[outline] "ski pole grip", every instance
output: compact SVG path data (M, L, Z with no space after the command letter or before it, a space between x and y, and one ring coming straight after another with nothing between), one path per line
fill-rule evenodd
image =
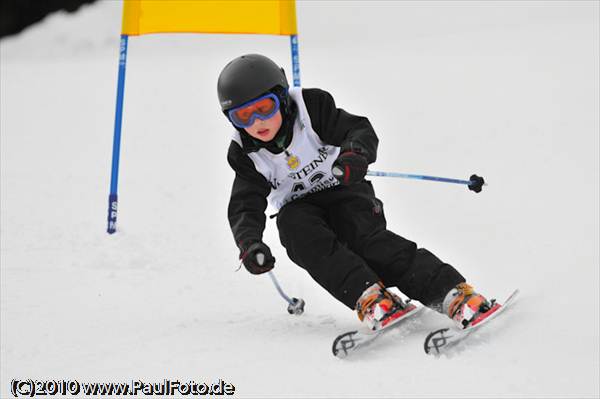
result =
M470 178L470 183L468 186L469 190L473 191L477 193L481 192L482 188L485 183L484 178L476 175L477 174L473 174Z

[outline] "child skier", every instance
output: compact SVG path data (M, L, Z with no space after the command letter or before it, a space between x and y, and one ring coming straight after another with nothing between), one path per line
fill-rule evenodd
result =
M266 273L274 267L275 261L268 246L262 241L267 200L278 210L277 223L281 242L291 260L306 270L312 278L337 299L358 313L358 317L371 329L379 329L406 310L406 303L385 288L395 286L408 297L449 316L464 327L476 324L490 308L490 303L481 295L476 293L457 270L425 249L387 229L381 201L375 197L371 182L364 179L369 164L376 161L378 139L367 118L354 115L336 107L334 100L328 92L318 89L289 88L284 70L264 55L250 54L236 58L226 65L218 79L218 95L222 110L236 130L228 150L228 161L235 174L228 210L228 218L244 265L251 274Z

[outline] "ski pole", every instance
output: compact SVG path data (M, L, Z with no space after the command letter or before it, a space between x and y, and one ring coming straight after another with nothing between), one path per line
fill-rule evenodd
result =
M278 282L273 272L269 270L268 274L280 295L288 302L288 306L287 310L289 314L293 314L300 315L304 312L305 300L296 298L291 298L285 294Z
M487 185L482 177L478 176L474 174L467 180L463 180L451 178L440 177L423 175L400 173L393 172L371 171L367 171L368 176L396 177L401 178L425 180L449 183L468 185L469 190L473 191L477 193L481 192L482 186Z
M287 310L289 314L293 314L300 315L304 312L305 300L293 297L291 298L284 292L272 271L269 271L268 274L276 288L278 292L281 296L288 304ZM265 254L259 251L256 255L256 260L259 266L264 266L266 259Z

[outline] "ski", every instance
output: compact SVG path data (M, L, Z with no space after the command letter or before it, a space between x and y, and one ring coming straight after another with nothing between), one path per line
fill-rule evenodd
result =
M335 357L344 358L358 349L367 345L386 332L401 324L400 322L417 314L425 308L422 306L417 306L413 304L409 304L407 308L408 311L392 321L384 327L376 331L366 330L362 331L358 330L350 331L342 334L335 338L332 348L332 351Z
M496 303L491 309L488 316L476 325L465 329L451 328L445 328L434 331L427 335L424 343L424 347L426 354L432 354L437 356L448 351L447 350L462 341L475 331L495 318L503 312L512 304L519 293L517 288L506 300L503 304Z

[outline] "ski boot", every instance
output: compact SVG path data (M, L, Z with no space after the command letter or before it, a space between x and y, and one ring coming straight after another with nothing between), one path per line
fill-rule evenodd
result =
M359 318L370 330L375 331L382 329L392 324L397 320L416 309L416 306L403 301L400 297L386 290L382 283L376 283L365 290L357 302L356 309Z
M493 313L497 308L494 300L489 301L482 295L475 292L472 286L466 283L460 283L448 293L443 302L443 312L460 325L464 329L474 326Z

